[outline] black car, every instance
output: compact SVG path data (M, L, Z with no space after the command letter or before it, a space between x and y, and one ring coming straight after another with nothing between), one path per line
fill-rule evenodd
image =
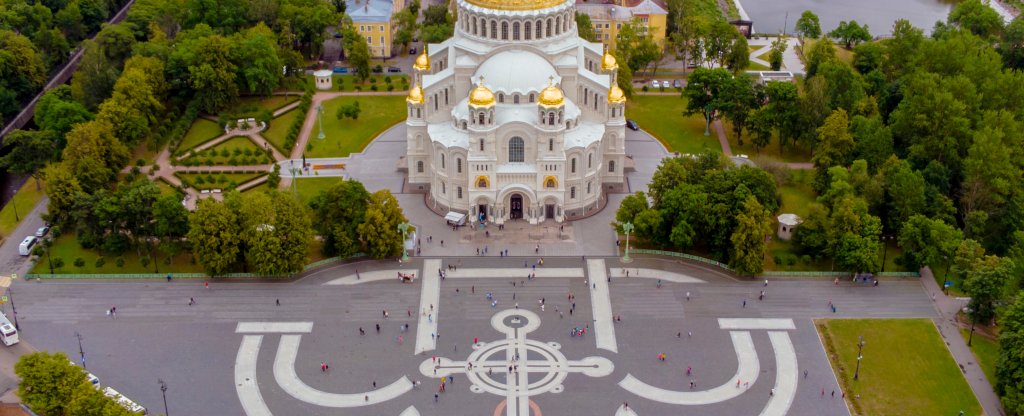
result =
M401 72L401 68L395 66L391 66L386 70L390 73L396 73Z
M414 47L409 49L409 55L415 55L417 53L417 49Z
M627 119L626 124L627 127L632 130L637 131L639 130L638 124L633 120L631 119Z

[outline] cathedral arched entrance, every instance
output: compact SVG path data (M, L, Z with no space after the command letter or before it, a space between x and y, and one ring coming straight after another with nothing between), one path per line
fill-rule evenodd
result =
M521 194L516 193L511 195L510 200L510 213L509 218L514 220L523 218L523 202L524 200Z

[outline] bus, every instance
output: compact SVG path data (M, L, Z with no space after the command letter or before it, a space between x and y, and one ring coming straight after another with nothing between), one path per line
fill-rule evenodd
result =
M117 391L110 387L103 388L104 395L112 399L132 413L142 415L147 415L148 413L146 409L140 405L129 399Z
M4 345L11 346L19 342L19 338L17 330L15 327L1 311L0 313L0 341L2 341Z

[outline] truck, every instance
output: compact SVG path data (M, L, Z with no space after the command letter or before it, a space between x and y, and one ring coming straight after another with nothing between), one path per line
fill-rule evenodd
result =
M19 342L19 336L16 328L8 319L4 313L0 312L0 341L2 341L4 345L11 346Z

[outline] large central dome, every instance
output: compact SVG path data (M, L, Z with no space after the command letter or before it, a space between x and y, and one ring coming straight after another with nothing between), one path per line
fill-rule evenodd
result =
M498 53L492 56L479 66L472 78L477 79L484 75L484 83L493 90L508 93L525 93L531 91L538 91L547 85L548 81L553 78L557 80L559 77L554 67L542 57L534 53L520 50L513 50Z
M499 10L537 10L559 5L567 0L465 0L469 3L484 8Z

